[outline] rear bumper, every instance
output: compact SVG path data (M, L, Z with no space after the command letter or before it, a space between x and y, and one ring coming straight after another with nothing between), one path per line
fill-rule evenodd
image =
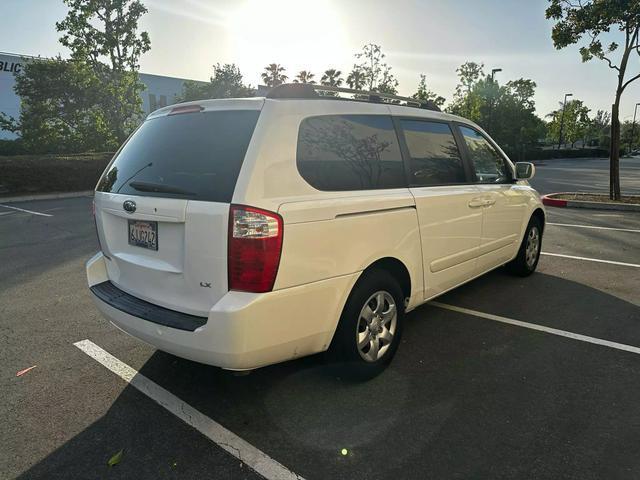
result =
M161 325L192 332L206 324L208 319L207 317L201 317L179 312L162 307L137 298L121 290L110 281L106 281L89 287L91 291L98 299L116 309L135 317L143 319Z
M94 294L93 299L101 313L121 330L162 350L187 359L232 370L247 370L323 351L328 348L347 297L359 274L358 273L262 294L231 291L224 295L211 309L205 324L190 331L176 328L145 319L114 307L114 303L106 301ZM89 286L94 287L108 281L104 256L100 252L87 262L87 274Z

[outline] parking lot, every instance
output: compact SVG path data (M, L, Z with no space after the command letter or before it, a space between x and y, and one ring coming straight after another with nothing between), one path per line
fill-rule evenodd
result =
M498 269L408 314L400 351L387 371L368 383L351 383L313 357L276 365L241 376L170 356L125 335L103 319L93 305L85 282L84 263L97 249L89 197L0 204L0 297L1 441L0 478L297 478L577 478L640 478L640 464L640 213L549 208L539 272L528 278L515 278ZM586 162L578 168L589 171L574 175L569 164L540 164L534 184L543 192L578 189L576 175L589 175L586 184L607 184L606 161ZM623 188L640 188L640 160L627 160L623 169ZM119 450L124 450L119 465L110 468L106 462ZM19 378L15 372L36 365Z
M537 166L537 173L532 183L540 193L547 193L568 191L573 192L579 191L605 193L609 192L609 181L608 170L609 160L605 158L584 158L582 159L559 159L536 162ZM621 177L621 186L623 193L640 195L640 157L624 158L620 159Z

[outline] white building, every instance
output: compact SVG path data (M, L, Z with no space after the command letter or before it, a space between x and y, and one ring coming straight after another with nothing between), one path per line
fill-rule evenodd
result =
M20 113L20 97L14 92L15 74L21 72L24 64L34 57L9 53L0 52L0 112L18 119ZM185 79L140 73L140 81L147 87L141 94L144 112L148 114L158 108L175 103L175 98L182 93ZM11 139L16 137L13 133L0 129L0 139Z

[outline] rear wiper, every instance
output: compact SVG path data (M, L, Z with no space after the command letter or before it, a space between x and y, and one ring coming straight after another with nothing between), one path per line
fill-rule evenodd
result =
M135 181L128 184L136 190L146 192L154 192L161 193L178 194L191 196L195 196L197 194L193 192L169 185L146 182Z

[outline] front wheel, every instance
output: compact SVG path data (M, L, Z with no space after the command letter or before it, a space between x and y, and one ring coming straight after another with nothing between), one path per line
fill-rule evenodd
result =
M536 270L540 255L542 242L542 222L536 217L532 217L528 225L521 245L516 258L506 265L508 271L516 275L524 277L530 275Z
M391 361L399 345L404 313L404 304L402 291L396 279L385 270L371 270L358 280L347 301L334 336L328 355L330 360L347 369L347 373L362 379L369 379L381 373Z

